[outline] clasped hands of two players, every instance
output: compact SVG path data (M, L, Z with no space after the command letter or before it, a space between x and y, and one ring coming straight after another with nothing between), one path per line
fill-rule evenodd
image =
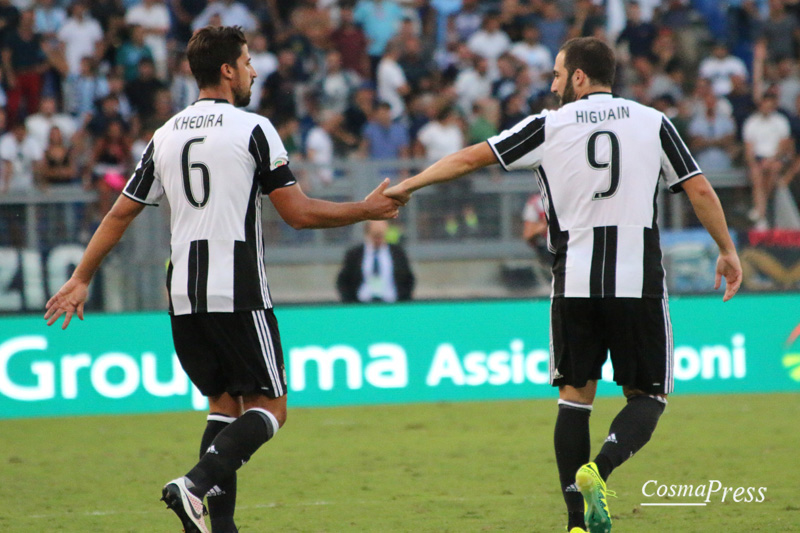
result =
M399 211L399 207L405 206L410 199L411 193L406 191L402 186L402 182L389 188L390 178L386 178L365 198L365 202L371 206L371 210L377 218L387 219L392 218L397 218Z

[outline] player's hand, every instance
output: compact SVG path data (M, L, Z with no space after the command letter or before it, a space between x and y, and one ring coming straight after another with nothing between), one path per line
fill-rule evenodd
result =
M397 217L399 213L399 207L404 204L395 199L388 197L385 193L390 181L387 177L364 199L370 213L370 220L383 220Z
M391 187L387 188L384 192L385 195L398 201L402 205L406 205L410 199L412 193L405 189L404 182L400 182L400 183Z
M77 280L71 277L62 287L46 304L46 311L44 318L49 326L56 322L62 315L65 315L62 327L63 330L67 328L74 314L76 314L80 320L84 320L84 305L88 295L88 284Z
M742 268L737 253L734 251L730 253L720 253L716 266L715 289L719 288L721 284L721 278L724 277L726 281L725 293L723 297L723 301L728 301L736 294L740 287L742 280Z

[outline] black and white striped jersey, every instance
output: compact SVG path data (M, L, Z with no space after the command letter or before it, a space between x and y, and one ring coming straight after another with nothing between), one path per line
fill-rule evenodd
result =
M668 118L657 110L607 93L594 93L554 111L528 117L513 127L487 140L505 170L531 169L535 171L541 189L549 223L549 246L554 254L552 297L666 297L666 291L657 220L656 199L659 179L662 175L671 192L679 192L682 182L702 172Z
M229 312L271 308L272 304L265 273L261 217L262 194L296 183L288 167L288 156L279 136L268 119L236 108L225 100L201 99L177 114L156 131L123 193L133 200L153 206L165 194L171 208L171 258L166 272L171 314L177 315L211 312Z

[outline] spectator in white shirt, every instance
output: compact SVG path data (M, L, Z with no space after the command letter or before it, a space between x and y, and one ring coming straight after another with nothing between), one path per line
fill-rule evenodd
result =
M330 109L338 113L344 113L349 103L350 96L360 84L361 80L357 74L351 71L342 68L342 58L340 53L336 50L329 50L326 55L324 75L319 81L319 85L322 107L326 109Z
M488 60L483 57L478 56L473 59L474 63L474 67L460 72L456 78L454 87L458 98L458 103L459 107L463 113L467 114L471 112L473 103L478 100L485 98L491 95L492 85L492 79L488 71Z
M152 53L158 77L163 80L167 78L167 43L166 36L170 26L170 19L169 12L162 0L143 0L141 3L129 9L125 17L125 22L130 25L140 25L144 30L145 35L144 42Z
M549 49L539 41L540 37L538 27L532 24L524 26L522 34L523 40L514 44L511 49L510 52L528 66L528 71L531 77L532 86L535 91L540 91L548 88L549 84L550 73L553 65L553 59Z
M65 113L57 113L57 101L53 97L47 96L41 100L38 112L27 117L25 122L29 136L35 140L42 147L46 147L49 139L50 131L53 127L58 127L65 141L65 145L69 145L72 138L77 129L76 120L71 116Z
M378 65L377 70L377 91L378 99L387 103L391 106L391 110L392 120L395 120L405 113L405 108L404 97L408 94L410 89L403 71L398 62L401 51L399 45L395 42L391 40L385 47L383 56Z
M490 12L485 16L482 28L473 34L468 41L467 45L473 53L485 58L489 61L489 70L493 78L496 74L496 59L511 48L511 41L507 34L501 29L501 21L498 12Z
M43 147L28 133L24 123L18 122L13 126L11 131L0 137L0 159L2 163L2 183L0 187L0 193L7 193L12 192L17 193L32 192L35 188L35 181L38 175L43 157Z
M742 134L745 145L745 155L752 187L753 209L747 214L755 223L756 229L763 230L768 228L766 217L767 205L777 179L784 167L786 162L793 154L794 150L791 134L790 124L787 118L777 111L778 102L775 93L767 92L759 103L757 112L748 117L743 126Z
M262 90L263 85L268 76L277 70L278 62L277 56L268 50L268 42L266 36L261 33L256 33L249 41L249 50L251 58L251 64L257 73L257 77L253 80L253 84L251 90L251 98L250 102L246 108L251 111L258 110L261 103ZM189 75L191 79L190 71Z
M96 46L103 38L103 32L99 23L89 15L87 5L81 0L72 5L72 13L58 31L58 38L65 46L65 55L69 72L75 74L80 74L80 62L83 57L96 57Z
M334 155L334 142L332 136L333 132L340 127L343 120L342 115L332 110L326 110L320 113L319 124L310 130L306 139L306 159L316 167L311 171L312 181L312 186L327 185L333 181L334 174L332 166Z
M221 25L226 26L240 26L244 32L251 32L257 30L257 21L245 4L231 0L220 0L210 2L206 7L195 19L192 24L192 29L196 30L209 25L214 18L218 17Z
M712 55L702 60L699 66L699 76L711 81L712 87L715 95L720 96L726 96L732 90L732 84L731 77L735 75L747 77L747 69L743 61L737 57L730 54L726 45L722 42L717 42L712 49Z
M174 76L170 88L173 109L183 109L190 105L197 100L199 93L199 89L195 80L192 74L188 59L185 56L180 60L178 72ZM253 97L260 97L260 92L253 91ZM262 74L257 70L259 76Z
M460 117L453 107L448 106L439 111L435 120L429 122L418 131L415 150L418 157L424 157L430 162L434 162L446 156L456 152L464 147L464 137Z

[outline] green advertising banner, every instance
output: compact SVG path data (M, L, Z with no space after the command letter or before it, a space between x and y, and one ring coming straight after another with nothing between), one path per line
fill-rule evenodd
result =
M556 397L555 390L548 384L549 300L505 301L353 306L285 307L278 310L292 406L323 406L415 402ZM174 356L168 318L164 312L109 315L88 315L85 322L74 321L67 331L46 327L41 317L0 318L0 418L111 413L136 413L207 408L206 400L193 388ZM723 305L720 296L673 298L670 302L675 343L675 393L718 393L800 391L800 294L759 296L740 295ZM608 363L598 392L602 395L619 394Z

